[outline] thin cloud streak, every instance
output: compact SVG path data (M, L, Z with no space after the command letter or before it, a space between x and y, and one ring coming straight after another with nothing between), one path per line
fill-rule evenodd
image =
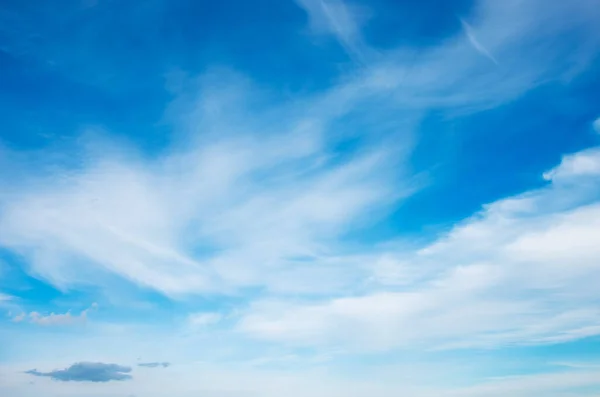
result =
M495 57L491 54L489 50L484 47L477 39L473 30L473 29L464 19L460 18L460 21L464 31L469 41L475 49L483 55L488 58L498 66L498 62Z
M142 363L136 364L140 367L151 368L156 368L160 367L165 368L169 367L171 364L168 362L151 362L149 363Z

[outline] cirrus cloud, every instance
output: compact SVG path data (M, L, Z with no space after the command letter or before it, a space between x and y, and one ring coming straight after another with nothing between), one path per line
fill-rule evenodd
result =
M361 350L426 348L432 349L492 347L519 344L552 344L600 335L600 313L596 282L600 277L600 205L597 201L600 191L600 150L595 148L564 157L560 165L547 173L548 186L486 205L481 212L457 225L430 245L407 252L387 252L385 267L379 268L376 256L371 259L375 265L372 282L376 292L307 303L278 300L266 300L253 303L239 324L239 330L256 338L299 345L340 345Z

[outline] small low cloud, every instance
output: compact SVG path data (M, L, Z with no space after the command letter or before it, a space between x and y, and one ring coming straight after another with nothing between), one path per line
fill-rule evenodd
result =
M188 323L190 327L195 328L204 328L216 324L222 320L223 315L219 313L207 312L201 312L197 313L193 313L188 316Z
M81 382L103 382L128 380L133 377L129 374L132 370L130 367L113 364L86 362L72 364L69 368L47 372L41 372L36 369L26 371L27 374L40 377L49 377L54 380L68 382L68 381Z
M83 324L87 322L87 318L89 311L95 309L99 306L94 302L88 309L83 310L79 315L73 315L70 311L61 314L51 313L47 315L44 315L38 312L22 313L13 317L12 321L17 323L26 321L33 324L44 326L65 326Z
M14 316L12 319L13 322L18 323L26 320L27 316L25 313L21 313L21 314Z
M152 362L148 363L139 363L138 365L139 367L154 368L162 367L165 368L169 367L171 364L168 362Z

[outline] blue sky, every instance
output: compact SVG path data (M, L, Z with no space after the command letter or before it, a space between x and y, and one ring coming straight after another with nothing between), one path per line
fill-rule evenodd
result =
M53 1L2 1L0 16L0 394L13 397L48 396L354 396L503 396L600 397L600 78L600 17L598 1L490 0L341 0L169 1L59 0Z

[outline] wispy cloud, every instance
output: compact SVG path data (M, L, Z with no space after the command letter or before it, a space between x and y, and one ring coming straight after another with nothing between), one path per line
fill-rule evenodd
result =
M336 116L319 113L340 105L336 98L318 98L307 107L278 109L291 117L272 124L271 108L263 117L249 118L243 108L244 121L220 119L213 122L218 98L214 100L209 86L207 98L197 99L193 122L206 132L218 127L224 132L219 140L199 142L182 151L177 151L155 161L146 162L107 148L99 158L91 152L85 166L74 174L68 170L33 181L14 195L23 198L23 206L16 206L16 201L3 201L5 213L0 226L2 244L30 256L33 271L58 286L66 287L91 276L100 283L108 272L169 294L209 291L225 291L236 287L276 283L295 264L294 257L326 255L325 241L333 241L349 225L364 222L366 214L384 208L414 190L413 180L396 180L403 169L402 145L392 148L374 146L352 155L338 155L324 145L323 127ZM204 240L207 253L196 257L189 254L199 249L192 244ZM253 134L254 128L267 128L261 138ZM242 92L243 98L250 98L253 92ZM71 266L79 260L83 265ZM209 101L212 108L203 107Z
M297 4L305 10L309 17L310 27L313 33L320 34L329 34L335 37L348 53L352 57L360 61L364 61L368 48L362 36L361 30L361 26L366 19L367 13L365 8L352 7L342 0L295 0Z
M109 364L97 362L82 362L76 363L65 369L61 370L55 370L48 372L41 372L37 370L30 370L25 373L35 376L42 377L49 377L55 380L66 382L72 381L77 382L103 382L128 380L132 378L130 374L132 368L115 364Z
M550 172L551 183L548 187L497 201L486 206L483 211L455 227L432 244L409 253L396 253L400 258L388 266L389 276L381 275L382 269L375 268L377 279L393 288L396 275L401 274L403 291L379 287L379 292L330 300L325 302L300 304L284 301L267 301L255 303L239 324L241 330L257 338L306 345L339 344L359 349L422 348L435 349L501 346L507 344L545 344L574 340L600 334L599 310L596 304L595 281L600 273L597 259L600 255L600 205L588 201L600 193L600 167L586 166L600 161L600 150L593 149L564 157L560 165ZM412 279L407 283L403 274L412 274Z
M563 367L577 369L583 369L587 370L600 369L600 363L598 362L590 362L568 361L560 361L558 362L553 362L552 365L560 367Z
M90 308L83 310L77 315L72 315L70 311L62 314L51 313L47 315L44 315L38 312L31 312L28 314L22 313L13 317L12 321L17 323L27 321L33 324L44 326L65 326L83 324L87 323L89 311L97 308L97 304L95 302Z
M424 184L408 164L419 124L429 112L471 112L509 102L538 85L570 75L595 54L600 35L582 33L581 49L574 53L551 44L564 33L596 32L599 15L582 11L582 2L552 4L536 1L483 1L476 25L476 39L502 61L496 68L473 49L474 36L460 35L422 53L390 52L377 62L341 77L339 83L323 91L285 101L270 97L244 77L219 70L185 81L165 117L181 135L189 134L151 160L131 147L96 137L82 137L76 166L39 167L45 158L21 155L5 150L0 158L0 179L10 181L11 191L0 193L0 245L23 256L29 273L63 290L93 284L110 292L116 277L172 297L214 294L246 297L236 336L281 343L286 346L342 346L360 350L502 346L508 344L556 343L600 334L593 280L597 280L597 234L599 214L590 192L597 191L597 149L566 156L561 165L545 174L548 187L493 203L428 246L397 250L373 244L366 248L348 244L347 235L361 231ZM347 48L359 48L360 26L343 2L303 2ZM43 315L35 312L21 318L41 325L74 324L84 321L87 313ZM203 328L220 321L221 313L199 313L190 316L189 323ZM359 141L358 148L341 154L339 147ZM541 30L538 10L545 11Z
M188 316L188 324L190 328L196 329L203 328L217 323L223 319L223 314L219 313L207 313L202 312L198 313L193 313Z
M600 147L569 154L536 180L537 185L511 197L496 195L474 215L416 240L389 235L403 231L401 202L429 184L440 183L417 158L428 149L420 134L431 122L511 104L535 88L561 86L595 60L600 43L600 16L593 1L478 0L459 30L435 45L397 48L369 56L374 50L363 33L369 10L357 6L363 1L295 0L308 16L311 32L335 39L358 64L346 62L332 84L313 91L273 92L267 82L226 69L208 69L196 76L191 70L169 75L166 89L173 98L161 118L174 141L147 154L111 134L88 130L67 148L48 147L37 152L0 147L0 185L10 189L0 189L0 245L18 260L17 280L28 275L51 286L36 303L23 298L28 311L14 310L9 296L0 294L0 306L10 308L13 324L0 324L0 340L11 340L0 356L36 362L18 368L1 364L0 395L139 395L161 397L167 383L172 395L349 396L530 396L573 397L573 388L590 397L599 384L598 368L562 363L569 371L482 380L479 365L465 349L508 347L520 354L526 346L573 342L600 335L597 281L600 277ZM68 293L70 298L92 292L113 303L102 322L84 328L52 328L86 323L91 309L55 313L43 305L48 294ZM67 368L44 372L27 368L66 368L35 361L69 353L67 364L80 361L82 352L100 361L134 363L135 380L130 367L113 364L79 362ZM142 299L146 309L131 314L117 303L130 297L129 305ZM409 360L423 357L423 368L383 362ZM130 382L66 385L59 381L106 382L125 379ZM449 356L461 356L459 366L436 362ZM136 124L131 136L144 141L145 132ZM89 69L77 78L103 80ZM59 61L52 75L69 75ZM456 128L457 142L464 143L462 128ZM136 356L166 361L141 362ZM586 128L600 130L598 119ZM400 207L401 217L386 217ZM481 169L479 178L494 180ZM440 194L439 205L446 206L446 197ZM294 36L290 45L307 38ZM475 139L488 151L484 138Z
M469 41L476 50L496 64L498 64L498 62L488 49L487 49L480 43L476 37L474 30L465 20L461 18L460 20L464 31Z
M166 368L170 366L170 363L168 362L150 362L148 363L139 363L138 366L141 367L152 368L156 368L161 367Z
M106 286L112 274L169 295L211 292L230 293L246 287L266 287L268 291L321 294L357 289L366 272L355 260L349 268L342 238L350 230L356 230L421 187L423 182L406 168L419 120L432 108L466 112L508 102L535 86L570 72L575 60L583 63L592 55L584 50L600 40L597 34L584 35L587 44L572 58L560 48L539 45L536 57L524 57L532 43L551 42L575 25L586 33L598 24L595 14L582 12L582 4L547 8L545 2L483 2L476 27L492 52L510 60L502 74L482 63L466 37L459 37L416 57L391 52L386 59L351 75L326 91L284 102L272 100L242 77L218 70L189 81L167 112L175 127L196 137L169 148L160 157L148 160L131 148L88 137L81 140L79 167L53 167L51 172L37 172L45 167L19 166L21 157L9 152L0 161L10 161L10 175L1 174L12 186L10 195L0 195L0 244L23 255L30 263L29 271L62 289L91 281ZM366 142L357 152L341 154L336 147L359 136ZM545 30L537 30L537 8L546 10ZM377 109L377 118L363 118L365 109ZM350 115L365 125L344 122ZM320 2L308 2L307 7L324 7ZM326 7L343 7L335 1ZM346 27L348 33L358 28Z

